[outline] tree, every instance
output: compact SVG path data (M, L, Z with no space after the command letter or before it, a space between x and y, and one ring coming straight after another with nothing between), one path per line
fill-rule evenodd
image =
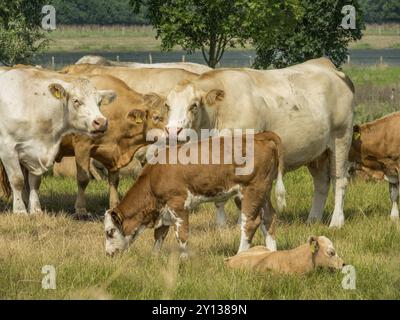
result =
M289 0L285 1L277 0L130 0L136 11L143 5L147 8L147 17L157 31L157 38L162 38L162 50L170 50L177 44L190 53L200 48L205 60L209 66L214 68L221 59L226 49L230 47L243 46L247 43L261 34L264 39L273 39L275 35L285 29L289 29L294 24L298 0Z
M365 21L369 23L400 23L400 0L360 0L361 5L365 14Z
M40 28L42 17L41 11L46 1L44 0L1 0L0 5L0 62L6 65L13 65L19 63L30 63L36 54L40 52L46 45L47 41L43 31Z
M362 38L362 30L364 29L363 14L359 4L357 0L301 0L302 13L293 32L282 34L278 34L273 42L263 37L255 39L255 43L257 55L255 62L255 67L260 68L266 68L271 66L278 67L283 67L294 64L303 62L310 59L326 56L330 58L336 66L340 66L346 58L349 42ZM341 9L346 5L350 5L354 6L356 14L356 28L347 30L341 26L344 16Z

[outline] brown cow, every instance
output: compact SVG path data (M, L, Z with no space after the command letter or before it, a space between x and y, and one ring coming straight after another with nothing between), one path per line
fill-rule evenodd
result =
M267 272L271 270L284 273L290 273L305 274L314 271L317 267L335 269L342 269L345 264L342 259L338 256L331 241L326 236L310 236L305 244L291 250L285 250L272 252L266 248L261 246L254 247L237 255L230 258L226 259L226 265L231 268L250 270L255 270L261 272Z
M353 136L352 145L349 156L349 160L355 164L355 169L364 171L374 178L380 180L384 179L389 182L389 188L392 204L391 215L391 219L395 221L399 220L399 210L398 206L399 192L400 156L400 141L398 132L400 120L400 112L396 112L374 121L360 125L355 125L353 129Z
M263 132L252 136L254 144L254 151L251 156L246 150L245 156L249 156L253 164L253 169L250 173L241 175L237 174L237 168L242 167L235 161L231 164L224 164L225 160L218 164L212 160L205 164L196 164L192 162L186 165L169 163L167 158L166 164L147 164L136 182L117 206L107 211L104 220L106 240L106 252L110 255L127 248L145 228L155 228L155 249L159 250L168 232L170 225L174 226L176 236L181 249L181 257L187 257L187 246L189 227L188 222L189 212L201 203L227 201L230 197L238 196L242 198L242 218L241 239L239 252L250 248L251 241L257 228L261 224L267 246L275 236L275 212L271 204L270 195L273 181L278 177L276 193L279 201L283 202L285 191L282 181L283 161L282 149L280 138L272 132ZM216 137L211 139L193 142L189 144L197 148L197 160L202 159L202 153L208 160L218 158L225 159L224 154L227 143L223 137ZM243 152L240 145L236 144L232 147L231 152ZM247 147L248 140L242 140L243 148ZM220 147L214 149L215 142ZM179 150L184 147L180 145Z
M115 206L119 201L118 191L119 177L119 169L129 164L137 150L148 144L145 140L147 131L154 128L163 129L164 125L163 120L166 115L166 110L162 101L155 99L153 94L142 95L132 90L122 81L113 77L106 76L89 76L90 81L98 88L107 88L112 89L117 93L117 97L113 103L100 109L109 120L108 131L103 135L95 140L83 135L69 135L63 138L57 160L58 162L65 156L75 156L77 166L78 193L75 208L78 217L86 214L86 204L84 193L90 179L90 161L91 157L103 164L107 170L110 189L110 207Z
M102 66L87 64L81 64L77 65L71 65L64 68L61 73L84 75L111 75L125 82L129 87L138 92L145 94L150 92L154 92L160 95L166 96L175 86L177 84L185 80L192 80L198 77L198 74L181 69L167 68L143 68L139 69L127 67L107 66Z

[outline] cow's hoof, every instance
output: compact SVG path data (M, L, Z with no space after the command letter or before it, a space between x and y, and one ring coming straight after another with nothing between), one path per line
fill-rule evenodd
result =
M267 236L266 241L266 248L271 251L274 252L272 251L277 251L276 239L275 241L271 236Z
M400 221L399 220L399 216L397 215L391 215L390 217L391 221L396 222Z
M337 228L339 229L343 227L344 225L344 217L342 217L334 218L336 217L332 218L331 222L329 226L329 228Z
M73 217L75 220L84 221L91 221L95 220L94 216L90 213L86 212L84 213L80 213L76 212L73 216Z
M320 223L322 222L322 218L317 216L309 216L306 222L306 223L310 225L313 224Z
M13 211L14 214L19 215L25 216L29 214L28 213L26 210L17 210Z
M189 256L187 252L182 252L184 253L181 253L179 258L180 258L181 261L185 261L188 260Z

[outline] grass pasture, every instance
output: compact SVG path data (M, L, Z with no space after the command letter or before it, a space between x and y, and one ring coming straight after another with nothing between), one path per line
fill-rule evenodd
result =
M114 258L105 257L102 222L84 222L73 220L70 215L72 211L76 189L75 180L45 177L41 191L42 204L47 211L46 215L24 217L5 213L0 214L0 299L80 299L265 299L400 299L400 224L389 220L390 204L385 183L353 181L349 187L345 205L346 224L342 230L331 230L327 226L334 202L330 194L323 223L309 226L304 223L311 202L312 190L311 178L305 169L286 175L285 182L288 193L288 207L279 215L278 232L278 249L289 249L304 243L310 234L325 235L332 239L339 254L356 269L356 290L344 290L340 285L345 274L319 270L312 274L304 276L270 274L266 275L230 270L224 267L224 258L234 254L239 244L239 227L235 224L237 214L232 203L228 204L229 227L221 230L215 227L213 205L205 205L191 215L190 256L189 261L179 261L176 241L171 231L160 256L152 256L151 251L153 243L152 231L148 230L123 254ZM107 204L106 182L92 182L89 187L88 208L94 213L101 216ZM44 265L54 265L57 273L57 290L45 290L41 288L42 277L41 270ZM123 180L121 191L125 192L131 184L131 180ZM261 232L257 231L254 244L262 244Z

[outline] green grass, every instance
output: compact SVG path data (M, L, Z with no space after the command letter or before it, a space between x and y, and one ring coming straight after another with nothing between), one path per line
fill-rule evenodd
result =
M156 38L156 31L150 26L64 26L60 25L55 31L49 33L50 45L47 52L85 52L90 53L96 51L120 52L135 51L159 51L161 47L161 40ZM350 48L355 49L369 49L400 48L400 25L392 25L382 26L368 25L361 40L350 44ZM175 47L174 50L181 50L181 47ZM247 49L252 49L251 45L247 45Z
M310 234L325 235L332 239L339 254L357 270L356 290L345 290L341 288L342 273L319 270L307 276L251 273L227 269L224 265L224 258L234 254L239 244L239 227L235 224L237 214L232 203L228 204L229 227L222 230L216 229L213 205L205 205L191 215L190 258L185 262L179 261L176 240L171 232L159 257L150 254L153 241L152 232L148 230L123 255L113 258L105 257L102 222L79 222L71 218L76 189L75 180L45 177L42 187L41 196L43 206L48 210L47 215L24 217L3 213L0 217L0 298L7 299L53 299L57 298L66 299L84 298L95 299L302 299L400 299L400 225L389 221L390 204L385 183L354 181L349 187L345 205L346 225L340 230L331 230L327 226L333 206L332 194L329 198L323 223L309 226L304 223L311 202L312 190L311 179L305 169L286 175L285 182L288 193L288 208L279 217L277 233L279 249L289 249L304 243ZM95 214L102 215L107 205L106 182L92 182L89 187L88 207ZM42 290L41 285L42 277L41 270L44 265L54 265L57 271L57 290ZM122 183L121 193L125 193L132 181L124 179ZM261 244L263 239L258 231L253 244Z

